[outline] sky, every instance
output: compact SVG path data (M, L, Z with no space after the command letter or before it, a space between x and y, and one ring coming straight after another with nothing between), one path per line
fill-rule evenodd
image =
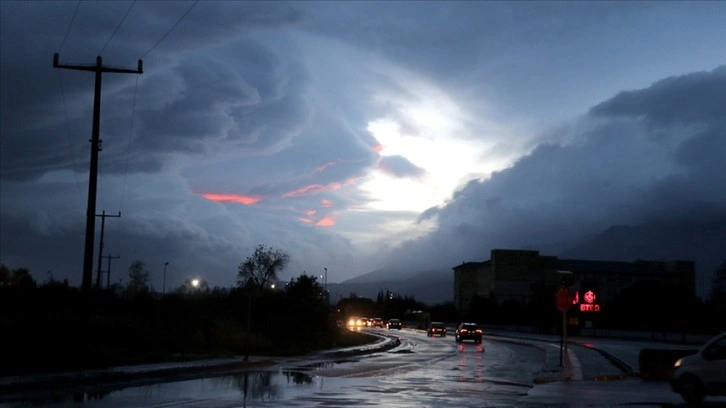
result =
M726 213L726 4L720 2L427 2L9 1L0 1L0 263L12 268L27 267L36 280L65 279L79 285L82 277L94 87L94 73L52 68L54 52L62 65L94 64L98 55L106 66L133 68L143 59L143 74L103 73L102 84L97 214L122 215L104 220L104 256L113 255L110 281L123 284L130 264L137 259L145 262L155 288L172 288L191 278L203 278L211 286L234 286L239 264L261 244L289 253L291 262L280 278L328 273L328 282L340 282L374 270L439 269L445 274L462 261L486 261L492 248L534 248L553 256L615 225L637 225L664 219L724 222ZM94 249L97 257L102 217L97 217Z

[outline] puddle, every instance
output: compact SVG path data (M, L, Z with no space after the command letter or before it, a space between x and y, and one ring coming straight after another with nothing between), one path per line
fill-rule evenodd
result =
M292 370L282 370L280 371L269 371L249 372L233 375L191 380L111 388L100 387L60 391L36 392L8 402L0 402L0 408L67 406L117 407L159 405L174 405L182 401L195 399L202 395L216 398L231 399L244 404L257 401L274 401L296 395L309 393L311 388L322 386L322 379L307 372ZM311 365L321 367L335 362Z

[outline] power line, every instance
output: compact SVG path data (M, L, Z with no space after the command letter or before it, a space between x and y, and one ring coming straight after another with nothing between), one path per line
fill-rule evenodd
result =
M196 5L200 0L196 0L168 31L164 35L147 51L138 59L143 59L171 33L176 27L189 13Z
M123 172L121 194L119 204L119 209L124 211L125 189L127 179L130 155L134 123L139 81L139 76L136 76L136 81L134 91L134 95L132 103L132 111L128 136L125 164ZM124 220L121 218L119 228L115 230L113 234L118 241L120 241L119 236L124 229L125 225Z
M69 35L72 26L78 12L80 6L81 0L79 0L77 4L72 18L70 22L67 30L63 40L60 46L59 52L62 52L65 43Z
M132 106L132 113L130 121L130 126L127 143L127 147L125 164L122 182L122 186L120 202L120 209L123 209L123 203L125 196L125 188L128 171L129 162L130 156L132 135L134 123L135 115L135 111L137 98L139 77L137 75Z
M97 54L97 55L101 55L105 49L114 37L115 35L118 31L129 14L135 3L135 0L133 0L131 4L127 10L125 14L103 47Z
M73 144L70 135L70 130L64 91L64 89L61 71L59 69L58 76L60 85L60 89L62 98L63 107L65 122L65 129L71 156L73 165L73 171L79 196L80 203L83 203L82 193L79 178L78 180L77 162L73 148Z

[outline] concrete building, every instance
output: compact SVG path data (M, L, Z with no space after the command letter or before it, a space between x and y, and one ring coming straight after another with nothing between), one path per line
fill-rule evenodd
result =
M553 256L544 256L533 250L519 250L493 249L489 260L481 262L465 262L453 268L454 276L454 303L460 312L468 312L472 299L475 295L485 298L494 296L499 303L510 298L527 304L532 296L532 286L538 284L547 284L558 285L563 275L559 271L569 271L574 283L572 287L576 303L586 305L579 308L593 308L614 298L620 289L630 286L639 281L659 281L668 286L683 288L695 295L695 266L693 261L645 261L639 260L632 262L563 259Z

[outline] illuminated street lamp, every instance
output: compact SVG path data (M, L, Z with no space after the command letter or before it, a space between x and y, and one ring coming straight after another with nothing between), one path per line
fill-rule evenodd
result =
M195 288L199 287L200 283L200 280L195 278L196 279L192 279L191 282L192 287Z

